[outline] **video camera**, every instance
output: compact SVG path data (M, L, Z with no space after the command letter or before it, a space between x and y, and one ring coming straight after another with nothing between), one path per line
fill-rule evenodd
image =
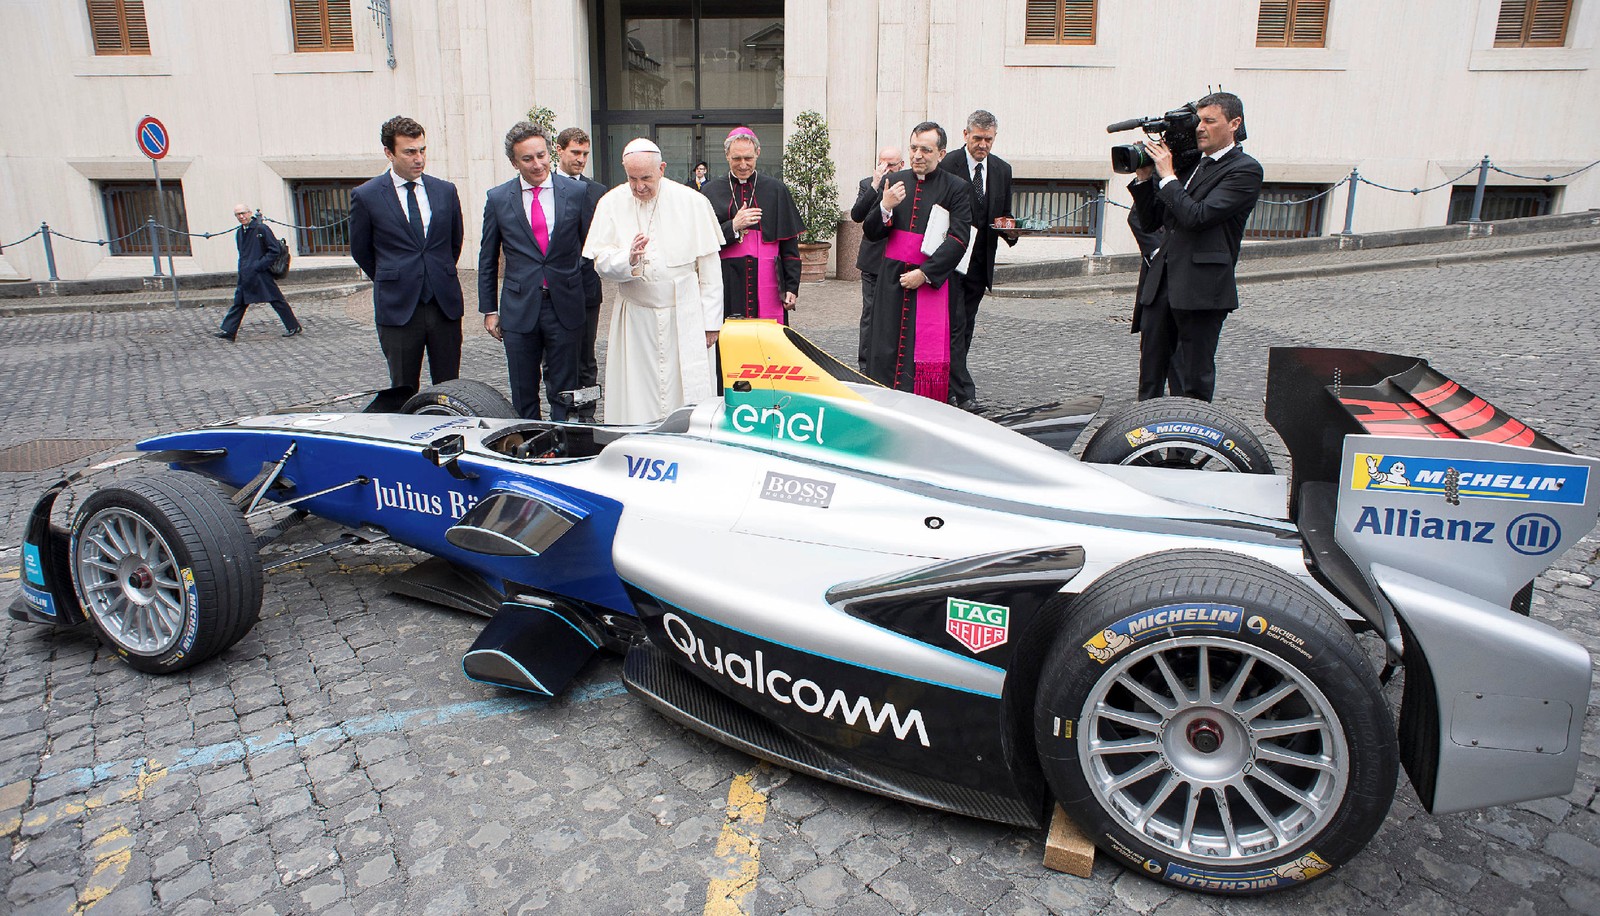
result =
M1172 154L1175 173L1183 175L1197 163L1201 155L1197 146L1196 131L1199 121L1197 104L1191 101L1160 116L1130 119L1108 125L1107 132L1112 133L1138 128L1153 137L1160 134ZM1136 143L1112 146L1111 153L1113 171L1123 174L1130 174L1142 167L1153 164L1143 144Z

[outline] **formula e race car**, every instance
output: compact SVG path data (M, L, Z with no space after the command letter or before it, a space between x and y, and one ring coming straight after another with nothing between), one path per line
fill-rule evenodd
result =
M991 420L871 383L784 327L760 321L728 323L722 338L724 393L642 428L484 418L509 406L489 387L456 381L415 396L407 413L320 410L254 417L143 440L137 448L170 470L104 484L84 495L65 526L51 520L64 479L39 500L26 531L24 584L12 616L57 626L87 622L130 666L159 674L203 662L239 640L257 619L263 586L259 542L303 512L429 552L402 589L490 617L462 665L477 680L556 695L601 648L624 653L624 682L647 703L688 728L800 772L920 805L1037 829L1056 802L1113 858L1161 882L1218 893L1251 894L1305 882L1354 857L1384 821L1402 764L1427 809L1440 813L1566 794L1574 783L1591 680L1586 650L1528 615L1533 578L1593 527L1600 505L1596 460L1572 454L1415 359L1356 350L1278 349L1271 354L1266 411L1291 456L1294 477L1204 470L1271 471L1271 457L1245 426L1198 401L1147 401L1102 425L1078 461L1064 454L1099 404L1065 404ZM1398 723L1380 688L1379 670L1405 673Z

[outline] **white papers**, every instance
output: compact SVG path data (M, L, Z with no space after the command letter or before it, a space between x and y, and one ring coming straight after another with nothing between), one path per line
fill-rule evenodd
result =
M950 227L950 216L948 210L941 205L935 204L930 211L928 224L923 239L921 250L925 256L931 256L935 253L949 233ZM967 272L972 248L970 241L955 268L956 272L964 274Z

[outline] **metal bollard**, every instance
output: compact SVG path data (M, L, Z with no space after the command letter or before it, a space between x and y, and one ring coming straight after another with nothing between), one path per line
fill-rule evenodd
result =
M1095 241L1093 256L1098 257L1102 255L1103 246L1105 198L1104 194L1099 194L1094 201L1094 208L1092 212L1093 226Z
M59 281L51 237L51 231L46 222L41 222L40 232L42 237L49 278L51 282Z
M1489 157L1485 154L1479 166L1479 174L1474 196L1472 208L1468 223L1480 223L1481 209L1484 196L1488 171L1490 163Z
M159 278L163 277L160 261L160 246L154 217L147 217L146 227L150 239L154 271L153 276Z
M1357 187L1360 181L1359 170L1353 167L1349 178L1349 187L1347 199L1347 206L1342 235L1349 236L1353 234L1353 217L1355 206Z

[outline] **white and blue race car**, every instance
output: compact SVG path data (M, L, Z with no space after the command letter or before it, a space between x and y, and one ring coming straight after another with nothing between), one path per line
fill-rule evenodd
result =
M469 678L557 695L598 650L622 652L628 688L670 718L749 753L825 779L918 804L1030 828L1043 826L1055 801L1114 859L1165 883L1218 893L1251 894L1307 882L1355 856L1383 822L1403 766L1427 809L1443 813L1568 793L1575 780L1590 684L1589 654L1528 614L1533 579L1596 524L1600 462L1570 453L1415 359L1353 350L1283 349L1272 352L1266 411L1292 456L1294 475L1204 473L1212 467L1269 473L1272 461L1250 431L1205 403L1149 401L1103 423L1079 461L1065 454L1098 402L1018 413L998 423L872 383L773 322L730 322L721 338L725 393L642 428L485 418L507 408L492 388L456 381L415 396L407 413L303 411L248 418L140 441L141 455L171 469L92 488L63 525L51 519L67 478L40 499L26 531L23 591L11 616L53 626L89 623L112 651L143 672L174 672L219 655L251 629L261 607L263 541L307 512L348 527L352 538L388 538L434 555L408 575L403 591L490 618L462 665ZM1397 721L1380 683L1400 669L1406 681Z

